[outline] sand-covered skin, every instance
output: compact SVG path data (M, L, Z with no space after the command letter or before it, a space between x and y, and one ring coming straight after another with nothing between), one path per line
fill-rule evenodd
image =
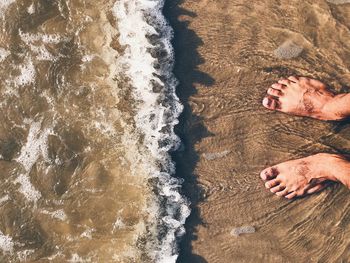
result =
M175 30L176 74L181 83L178 93L186 107L178 131L184 143L183 150L175 155L178 174L185 178L185 192L191 198L193 212L187 222L187 237L181 244L182 252L179 262L201 263L206 262L347 262L349 258L350 232L349 217L350 194L342 185L334 185L321 193L299 200L289 201L275 196L268 191L259 177L260 171L270 165L320 152L350 152L350 127L346 122L340 123L324 122L267 111L261 104L267 88L279 78L295 74L314 77L327 83L336 91L347 91L346 86L350 86L350 35L348 31L350 23L350 4L335 5L326 1L310 1L292 0L272 1L218 0L180 1L168 1L166 12ZM242 227L250 227L247 234L237 234ZM293 50L287 50L291 45Z

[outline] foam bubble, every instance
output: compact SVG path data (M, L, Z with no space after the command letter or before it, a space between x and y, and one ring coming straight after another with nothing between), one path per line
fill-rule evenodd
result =
M7 235L4 235L0 230L0 248L3 252L12 253L14 248L14 243L11 237Z
M282 59L290 59L298 57L302 52L303 51L303 47L299 46L292 41L288 40L281 45L274 51L274 55L279 58Z

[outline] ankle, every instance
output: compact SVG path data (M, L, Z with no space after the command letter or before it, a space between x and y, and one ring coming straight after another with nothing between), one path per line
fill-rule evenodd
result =
M350 94L347 93L343 94L335 95L333 98L326 102L321 111L323 115L325 120L342 120L350 116Z
M320 154L321 162L322 169L327 172L327 179L330 180L339 182L350 188L350 163L348 159L347 159L345 155L333 154Z
M344 158L343 156L335 154L321 153L308 157L310 161L310 164L312 164L311 170L315 171L312 175L316 177L312 179L324 179L334 181L341 181L342 183L342 178L338 178L341 173L339 173L340 168L338 167L343 167ZM349 165L349 173L350 171L350 163L348 163Z

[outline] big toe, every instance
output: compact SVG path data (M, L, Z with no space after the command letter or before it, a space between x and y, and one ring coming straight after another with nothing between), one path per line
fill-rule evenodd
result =
M264 181L273 179L277 176L277 172L278 173L276 169L272 167L268 167L270 168L267 168L260 173L260 175L261 179L266 180Z
M276 98L275 98L268 96L264 98L262 102L263 106L271 110L276 110L278 107L279 103Z

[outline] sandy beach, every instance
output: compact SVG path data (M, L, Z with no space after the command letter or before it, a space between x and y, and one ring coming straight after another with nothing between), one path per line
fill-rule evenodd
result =
M178 95L185 107L177 131L184 144L183 149L173 155L177 165L177 175L185 179L183 190L191 202L192 213L185 224L187 233L180 245L181 252L178 262L205 263L226 262L350 262L349 190L336 183L319 194L292 201L283 200L267 191L259 177L259 172L266 167L281 162L321 152L336 153L350 153L350 127L348 122L325 122L268 111L262 107L261 102L267 88L279 78L291 75L307 76L322 80L337 92L349 91L350 75L350 5L340 1L263 0L259 1L229 0L173 0L166 3L165 13L175 31L174 45L176 53L175 74L179 81Z

